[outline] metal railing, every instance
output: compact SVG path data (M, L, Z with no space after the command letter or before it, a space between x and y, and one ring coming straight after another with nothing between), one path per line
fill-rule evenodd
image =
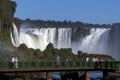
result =
M77 61L72 61L66 62L62 61L59 63L54 62L56 61L20 61L16 64L18 64L18 68L27 68L25 69L30 68L86 68L84 67L89 68L93 68L97 67L95 68L107 69L111 69L120 70L120 62L100 62L102 63L98 62L94 63L95 62L91 62ZM17 67L15 65L15 64L14 62L13 66L11 62L0 62L0 69L9 69Z

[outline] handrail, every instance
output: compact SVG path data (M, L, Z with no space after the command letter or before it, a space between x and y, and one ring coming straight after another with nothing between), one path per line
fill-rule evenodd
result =
M18 68L27 68L25 69L30 68L83 68L87 67L88 68L96 68L107 69L111 69L120 70L120 62L96 62L98 63L91 62L77 61L70 61L68 62L62 61L57 65L55 61L20 61L16 64L18 64ZM0 69L11 69L16 67L15 64L15 62L13 66L11 63L12 62L0 62Z

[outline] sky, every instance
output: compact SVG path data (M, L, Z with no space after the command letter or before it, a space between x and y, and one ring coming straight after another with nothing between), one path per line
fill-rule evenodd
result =
M51 20L60 21L69 20L75 22L75 21L79 21L87 23L100 24L109 24L116 23L120 22L120 0L11 0L14 1L18 4L17 5L16 11L14 16L20 18L20 19L24 19L28 18L36 20L40 19L43 20Z

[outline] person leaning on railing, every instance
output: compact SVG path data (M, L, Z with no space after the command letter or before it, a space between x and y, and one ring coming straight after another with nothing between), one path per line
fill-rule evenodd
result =
M13 55L12 57L11 62L11 68L14 68L15 59Z
M56 66L59 66L60 64L60 59L59 55L57 55L56 60Z

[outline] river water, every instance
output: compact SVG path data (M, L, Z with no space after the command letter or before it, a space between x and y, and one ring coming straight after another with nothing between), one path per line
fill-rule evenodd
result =
M103 72L99 71L90 71L90 80L103 80ZM60 72L53 72L52 74L54 79L57 80L62 80L61 75L60 77ZM84 75L84 72L78 72L80 78L82 75Z

